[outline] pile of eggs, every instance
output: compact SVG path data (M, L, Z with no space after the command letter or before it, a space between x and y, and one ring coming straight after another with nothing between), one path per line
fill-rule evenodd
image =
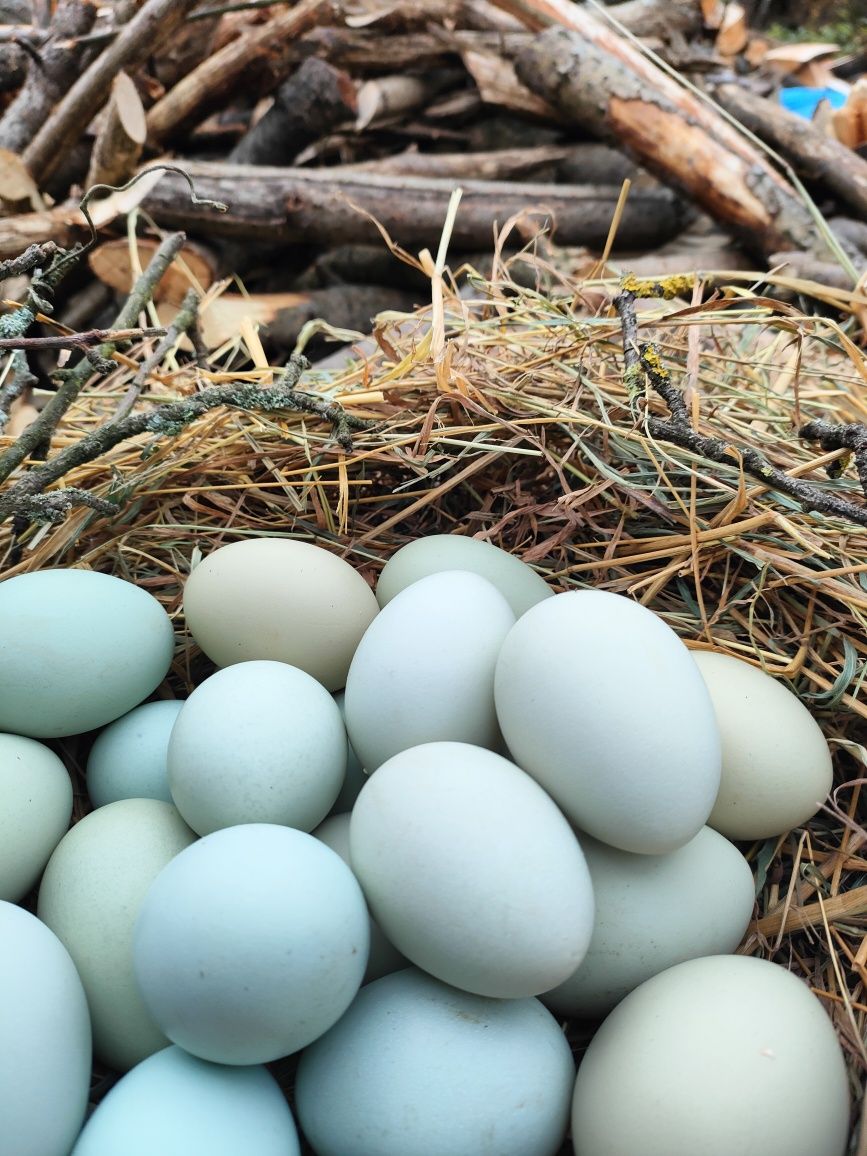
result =
M0 583L0 1151L20 1156L294 1156L305 1142L316 1156L556 1156L570 1131L575 1156L842 1155L847 1145L849 1101L843 1054L820 1000L781 965L734 954L753 913L754 878L737 842L772 838L811 818L831 787L831 755L817 723L788 689L745 661L687 648L663 620L630 599L601 591L554 593L534 570L489 544L439 535L408 544L385 565L375 593L348 563L321 548L282 537L247 540L217 549L192 569L183 594L187 629L217 668L185 701L147 700L163 682L176 649L172 622L150 593L118 578L74 568L19 576ZM44 741L98 730L85 771L93 810L70 828L72 785L63 763ZM85 1123L93 1057L120 1075ZM562 1023L600 1023L577 1071ZM267 1063L295 1056L291 1109ZM19 905L38 883L36 915Z

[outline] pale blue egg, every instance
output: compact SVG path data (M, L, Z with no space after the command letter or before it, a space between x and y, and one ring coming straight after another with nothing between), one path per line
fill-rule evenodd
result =
M100 733L94 743L87 761L87 790L93 805L99 807L122 799L137 798L150 798L172 803L172 798L168 784L167 755L170 734L183 704L180 700L161 700L140 705L112 723Z
M174 643L171 621L157 600L143 589L118 578L87 570L55 569L16 576L0 583L0 730L39 738L67 736L95 729L121 716L148 697L164 678L171 663Z
M413 968L385 977L363 988L347 1013L327 1034L303 1052L294 1090L299 1123L317 1156L479 1156L552 1156L559 1151L566 1132L576 1071L569 1046L554 1017L536 999L502 1000L471 995L448 986Z
M286 1101L273 1077L261 1066L232 1068L201 1061L177 1047L169 1047L141 1062L113 1087L83 1129L72 1156L240 1156L298 1156L300 1150L294 1121Z
M87 1000L73 961L58 938L34 916L9 902L0 901L0 1114L0 1151L11 1156L67 1156L85 1116L91 1075L91 1033Z

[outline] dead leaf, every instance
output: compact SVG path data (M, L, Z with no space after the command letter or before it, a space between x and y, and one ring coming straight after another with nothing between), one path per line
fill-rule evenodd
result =
M725 5L722 0L701 0L701 8L703 24L709 30L716 30L721 26L725 11Z
M796 71L807 63L825 56L832 55L840 50L837 45L826 43L812 43L804 43L786 44L770 49L765 53L764 62L779 71L787 73Z
M46 207L38 188L22 158L18 154L6 149L0 149L0 199L12 205L28 202L34 212L42 211Z

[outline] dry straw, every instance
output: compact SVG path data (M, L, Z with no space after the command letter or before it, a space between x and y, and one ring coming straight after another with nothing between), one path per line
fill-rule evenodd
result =
M372 581L393 550L418 535L447 531L483 537L533 565L558 589L589 586L623 593L653 608L693 647L717 649L754 663L787 682L817 716L836 754L835 789L830 802L806 828L746 850L757 874L758 914L740 950L776 960L807 979L832 1016L849 1061L857 1097L867 1065L867 837L861 793L867 770L867 701L861 687L867 656L867 528L807 511L743 473L737 455L719 466L649 436L643 414L666 412L655 396L633 409L624 388L620 324L611 306L617 278L567 281L532 250L521 258L522 270L533 267L544 290L523 288L511 278L515 266L498 258L491 280L470 272L461 295L444 264L421 255L433 283L435 310L381 319L371 340L342 369L309 373L302 385L340 399L353 413L381 424L356 436L351 454L336 448L327 426L312 416L213 411L170 439L122 445L65 480L120 503L116 519L78 508L59 525L33 528L15 547L9 524L0 527L4 576L46 567L75 565L112 572L142 585L166 605L182 641L173 671L175 692L188 690L196 653L184 635L181 587L195 559L220 545L256 535L290 535L339 552ZM685 299L641 303L640 336L656 342L665 366L684 390L697 429L761 452L777 467L855 502L863 500L853 468L831 479L843 452L820 453L796 436L808 420L867 421L867 365L853 340L867 297L777 277L721 272L697 280ZM214 359L211 375L166 357L141 405L154 405L239 376L266 384L273 374L241 334ZM115 373L82 393L57 432L58 449L112 417L150 343L143 342ZM782 289L796 302L817 298L828 307L807 313L770 295ZM260 366L241 376L228 368L245 361Z

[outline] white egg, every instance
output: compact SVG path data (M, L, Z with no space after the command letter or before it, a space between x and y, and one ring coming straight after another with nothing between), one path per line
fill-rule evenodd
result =
M407 961L395 947L390 943L377 923L371 917L370 924L370 950L368 963L363 982L368 983L390 973L407 966ZM348 812L329 816L312 834L338 854L345 863L351 867L349 830L351 817Z
M708 823L731 839L756 840L780 835L806 822L817 812L832 786L832 761L828 745L819 726L799 699L781 682L748 663L726 655L701 651L691 652L710 693L722 739L722 775L718 796Z
M628 598L601 591L571 591L538 604L519 619L506 638L497 663L495 682L496 706L503 736L515 761L538 780L579 828L611 845L634 853L663 854L685 844L699 832L711 812L720 782L720 741L710 697L689 651L662 619Z
M571 1051L555 1020L536 999L500 1001L466 994L410 968L366 986L337 1025L301 1055L295 1090L299 1123L318 1156L556 1156L566 1132L574 1074Z
M170 790L176 806L188 824L201 835L232 825L251 823L278 823L309 831L328 814L344 781L346 761L346 733L338 708L331 695L310 674L284 663L264 660L238 663L216 673L197 687L183 705L170 735L167 758Z
M19 575L0 583L0 730L36 737L69 736L100 727L122 715L149 696L167 674L172 658L174 642L171 622L160 604L146 591L120 579L88 570L54 569Z
M47 865L39 891L38 916L64 943L80 974L90 1007L95 1055L105 1064L123 1072L169 1042L144 1007L133 973L132 940L136 916L150 884L166 864L196 838L172 805L153 799L127 799L103 806L76 823L60 842Z
M754 908L754 881L749 866L737 847L706 826L685 846L662 856L636 855L616 849L582 835L581 842L591 876L596 904L595 922L587 955L572 976L540 999L560 1016L600 1018L630 991L654 975L689 958L733 952L742 939Z
M350 858L375 918L391 942L411 961L444 982L477 994L507 998L531 996L550 989L573 972L586 952L593 924L593 894L585 860L573 831L550 797L525 773L496 753L459 743L434 743L406 750L379 768L364 787L353 810L350 828Z
M237 1156L299 1156L300 1150L294 1121L287 1103L273 1076L263 1066L229 1067L208 1063L192 1056L177 1047L168 1047L144 1060L114 1085L89 1119L72 1152L72 1156Z
M189 630L202 650L221 667L248 660L276 660L301 668L331 690L343 688L353 651L379 609L374 595L360 574L338 555L305 542L278 538L261 538L236 542L216 550L197 565L184 585L184 609Z
M125 798L152 798L172 803L168 785L167 754L169 737L183 702L176 700L161 700L143 704L113 722L98 735L88 757L86 771L88 793L94 806L99 807Z
M227 828L206 836L177 856L154 881L142 906L135 932L135 971L145 1003L167 1037L194 1055L219 1063L251 1064L268 1062L297 1051L326 1031L346 1010L361 984L369 951L369 919L362 892L352 872L334 852L312 836L289 827L253 823Z
M345 693L346 726L352 743L364 767L371 772L393 755L412 746L435 741L457 741L493 748L501 744L493 697L494 671L499 650L516 618L505 599L488 580L467 572L449 571L423 578L394 597L372 623L359 644L350 666Z
M16 735L0 734L0 890L0 899L16 902L24 898L36 883L52 852L68 828L73 806L72 783L63 763L50 749L34 740Z
M34 916L12 904L0 900L0 1116L0 1151L9 1156L67 1156L85 1116L91 1075L91 1038L87 1002L77 971L67 951L52 932Z
M828 1014L805 984L777 964L747 956L715 956L683 962L648 980L624 999L600 1027L579 1067L572 1109L572 1135L576 1156L602 1156L637 1153L647 1156L729 1156L738 1152L772 1156L844 1156L849 1124L848 1082L844 1058Z
M377 582L376 597L382 608L406 587L434 573L457 570L473 572L491 582L505 597L517 619L532 606L554 594L541 576L519 558L485 541L456 534L438 534L415 539L399 549L389 558Z

